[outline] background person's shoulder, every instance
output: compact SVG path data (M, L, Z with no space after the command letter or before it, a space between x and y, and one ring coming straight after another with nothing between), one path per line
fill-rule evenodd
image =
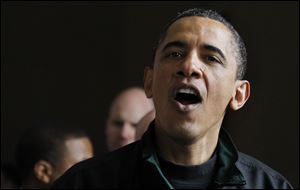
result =
M118 182L120 177L124 172L124 166L128 167L133 165L132 162L137 159L137 147L139 146L139 142L135 142L112 152L110 152L100 157L94 157L83 161L78 163L73 166L68 170L53 184L52 188L57 189L66 189L99 188L117 188Z
M238 155L238 160L236 163L236 165L240 170L245 178L246 182L246 185L252 188L261 188L282 189L291 189L293 188L287 179L278 172L273 169L255 158L244 153L239 152Z
M80 189L85 188L102 187L105 183L105 175L111 175L107 172L109 167L112 166L111 170L114 170L115 167L117 167L117 162L112 159L107 159L108 154L103 157L95 157L85 160L74 165L64 173L61 177L56 180L52 186L53 189ZM113 163L115 164L109 164L109 162Z

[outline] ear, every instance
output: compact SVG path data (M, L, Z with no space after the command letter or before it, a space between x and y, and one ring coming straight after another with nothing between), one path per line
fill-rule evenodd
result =
M246 80L237 80L235 86L235 87L232 98L230 101L230 105L231 109L236 110L240 109L246 102L250 96L250 83Z
M34 174L37 179L41 182L45 184L47 184L51 183L51 181L54 170L53 166L47 161L43 160L39 160L39 161L35 163L34 168Z
M148 98L152 98L153 94L152 95L152 90L153 74L153 69L149 67L146 67L144 70L144 88L146 95Z

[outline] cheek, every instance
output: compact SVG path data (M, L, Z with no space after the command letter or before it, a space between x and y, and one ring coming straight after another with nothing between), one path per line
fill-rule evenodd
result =
M117 134L119 130L118 128L112 125L108 126L108 127L106 131L106 134L108 138L114 138Z
M163 82L167 82L162 80L164 79L165 81L166 79L169 80L172 78L174 71L175 70L176 70L175 66L171 64L167 63L158 63L158 64L154 69L154 80L158 80L156 81L160 83Z
M234 86L233 84L225 81L219 82L217 82L215 86L214 84L210 90L209 94L211 98L212 98L218 108L220 106L225 109L225 108L229 102L232 97L232 94Z
M153 96L154 101L160 101L162 98L167 92L169 86L170 80L170 74L166 69L160 68L159 70L158 68L154 75L153 82L153 87L152 85L153 93L154 98Z
M230 73L224 74L224 70L223 73L218 72L212 73L210 74L212 75L207 75L207 79L208 83L207 87L208 99L209 100L214 104L216 104L216 106L222 106L219 104L225 104L226 107L230 99L231 99L235 83L235 78L234 73Z

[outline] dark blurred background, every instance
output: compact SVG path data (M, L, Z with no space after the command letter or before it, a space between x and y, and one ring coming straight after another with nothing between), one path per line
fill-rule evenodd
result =
M231 134L240 151L247 153L264 162L287 177L294 187L299 187L299 2L220 2L216 1L202 2L116 2L78 1L38 2L1 1L1 162L14 162L14 151L16 143L23 132L34 123L49 120L60 120L76 123L85 128L93 140L97 155L102 155L107 152L104 142L104 126L109 106L115 95L124 88L134 85L142 86L143 68L152 62L152 50L164 25L179 11L194 7L210 8L218 11L232 23L245 41L248 52L248 73L246 77L251 83L251 97L243 109L235 113L229 112L223 123Z

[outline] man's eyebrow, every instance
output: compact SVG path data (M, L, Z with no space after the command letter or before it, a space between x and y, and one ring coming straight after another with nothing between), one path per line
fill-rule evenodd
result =
M212 45L206 44L205 44L202 46L203 48L208 50L219 54L222 58L226 60L226 59L222 51L218 48Z
M176 47L183 48L187 47L187 43L183 41L172 41L168 43L164 46L164 47L162 51L163 51L171 47Z

